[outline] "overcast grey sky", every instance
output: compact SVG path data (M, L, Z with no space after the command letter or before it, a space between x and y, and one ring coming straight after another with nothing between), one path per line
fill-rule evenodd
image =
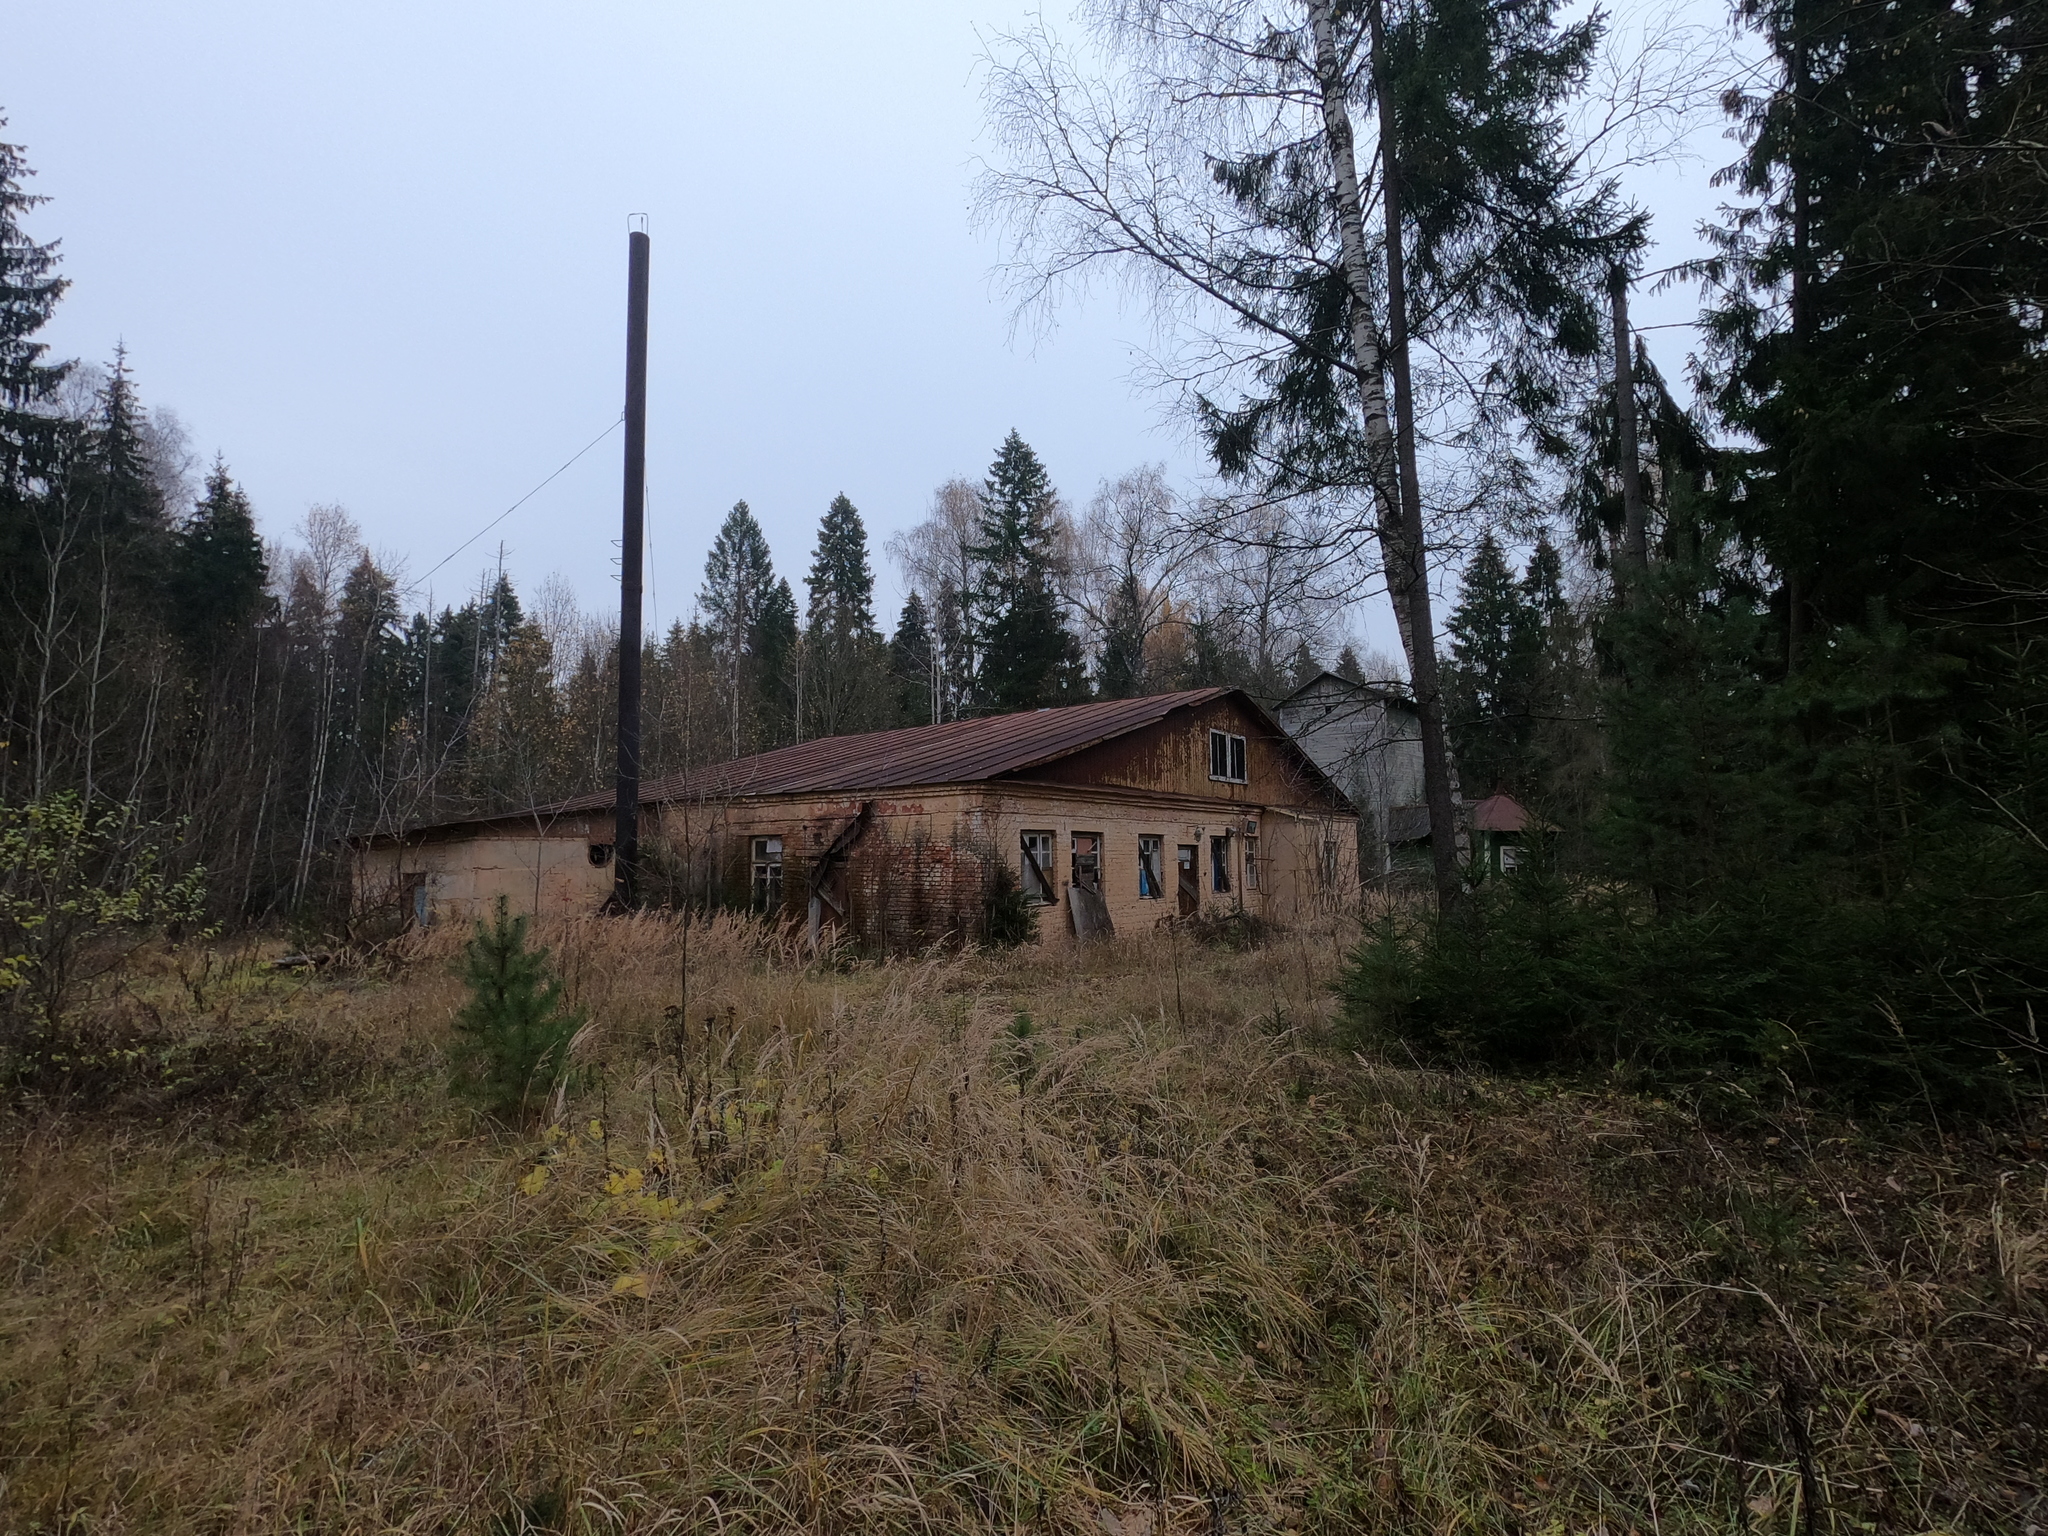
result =
M312 502L338 502L416 578L605 427L620 409L626 217L646 212L654 240L649 451L652 601L659 624L688 611L711 534L734 499L749 500L793 584L802 578L818 516L841 490L863 510L876 550L885 627L901 597L879 549L889 532L919 518L939 480L981 473L1012 426L1038 449L1069 499L1084 502L1100 480L1154 459L1190 485L1201 467L1161 408L1130 381L1150 325L1107 300L1063 313L1050 337L1014 339L991 242L969 228L968 201L981 141L980 40L1025 15L997 0L746 6L595 0L573 5L522 0L304 0L12 0L0 68L0 109L37 172L34 235L60 238L70 291L46 337L60 353L103 361L124 341L144 400L180 414L200 455L224 454L273 538L286 537ZM432 579L436 602L459 598L504 539L507 564L525 590L560 571L590 607L613 604L619 441L615 435ZM1693 249L1689 229L1716 201L1705 176L1732 151L1709 135L1701 162L1643 179L1670 260ZM1690 296L1643 300L1642 323L1688 319ZM1669 373L1682 362L1687 331L1651 334ZM1358 615L1357 630L1393 650L1376 601ZM1701 19L1720 21L1720 0L1698 0Z

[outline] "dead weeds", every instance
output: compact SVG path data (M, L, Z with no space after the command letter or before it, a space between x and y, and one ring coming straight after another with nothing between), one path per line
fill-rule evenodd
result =
M138 1010L217 1057L271 1034L350 1043L295 1092L286 1073L254 1141L232 1093L145 1115L118 1094L33 1097L0 1135L0 1527L23 1531L543 1530L1211 1532L2021 1531L2047 1526L2048 1178L2036 1126L1944 1138L1785 1116L1734 1135L1643 1097L1483 1081L1340 1057L1326 1043L1334 937L1297 935L1227 954L1165 934L1090 950L806 970L789 944L728 919L688 931L653 917L560 925L544 936L596 1027L581 1047L589 1081L538 1137L492 1131L448 1103L438 1075L459 932L408 939L369 964L187 985L175 959L130 979Z

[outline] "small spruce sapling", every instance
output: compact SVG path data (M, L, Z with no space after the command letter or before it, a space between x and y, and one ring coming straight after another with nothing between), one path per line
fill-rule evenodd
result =
M541 1104L567 1071L570 1044L585 1016L563 1004L561 982L553 973L545 947L527 948L528 917L510 915L505 898L499 897L491 924L479 920L465 953L462 974L472 994L453 1022L456 1038L451 1089L507 1121L523 1117Z

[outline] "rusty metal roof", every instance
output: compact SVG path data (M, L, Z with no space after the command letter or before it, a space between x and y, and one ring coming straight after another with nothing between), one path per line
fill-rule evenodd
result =
M825 738L642 783L642 803L794 793L875 790L988 780L1034 767L1159 721L1175 711L1211 702L1238 690L1216 687L1131 699L1114 700L855 735ZM541 809L560 815L603 810L615 803L611 792L594 792Z

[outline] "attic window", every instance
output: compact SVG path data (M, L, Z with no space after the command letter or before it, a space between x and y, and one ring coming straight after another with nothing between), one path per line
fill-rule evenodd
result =
M1210 762L1209 777L1213 780L1235 783L1246 783L1246 737L1217 730L1211 730L1209 734Z

